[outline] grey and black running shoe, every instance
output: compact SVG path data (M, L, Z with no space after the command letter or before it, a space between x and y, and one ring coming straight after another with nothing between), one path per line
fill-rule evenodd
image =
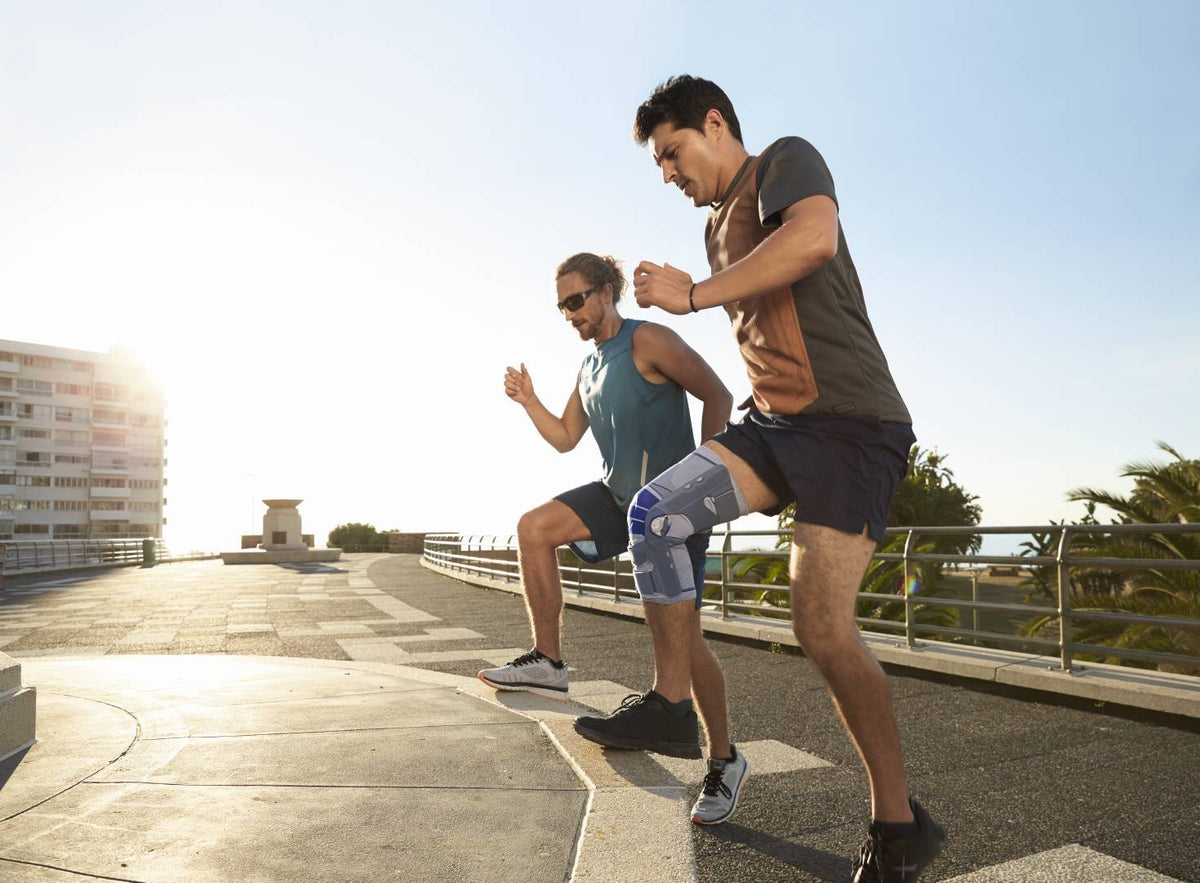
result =
M642 694L630 694L612 714L605 718L586 716L577 718L574 724L575 731L588 740L608 747L635 750L646 750L670 756L694 759L702 757L699 739L698 717L692 708L684 715L675 715L668 710L665 699L653 691Z
M852 883L916 883L922 870L939 854L946 838L945 831L917 801L909 800L917 827L916 834L907 838L886 837L875 822L870 826L867 838L862 845L853 866Z
M568 672L565 662L554 663L535 648L506 665L495 668L481 670L477 676L482 682L498 690L527 691L565 700L568 690Z
M709 825L719 824L729 818L736 809L741 788L749 772L749 764L745 757L731 743L732 759L709 758L708 763L708 772L703 782L701 793L692 809L691 818L693 823Z

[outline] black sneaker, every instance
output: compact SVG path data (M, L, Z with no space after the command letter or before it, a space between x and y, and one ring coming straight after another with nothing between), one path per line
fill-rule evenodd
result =
M853 867L852 883L917 883L920 873L940 852L946 838L945 829L934 820L924 808L914 800L909 801L918 829L911 838L886 837L875 822L871 824L867 838L862 845Z
M642 694L632 694L626 697L619 708L606 718L586 716L577 718L574 723L574 730L586 739L607 747L635 750L646 750L669 756L696 759L702 756L697 715L692 708L683 716L675 716L667 708L665 699L653 691Z

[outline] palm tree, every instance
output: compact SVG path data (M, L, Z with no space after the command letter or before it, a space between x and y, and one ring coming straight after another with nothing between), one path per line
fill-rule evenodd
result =
M1119 524L1192 524L1200 521L1200 461L1187 459L1173 447L1161 441L1156 446L1175 459L1169 462L1142 460L1126 464L1121 475L1135 479L1135 489L1128 497L1084 486L1068 492L1068 500L1106 506L1118 514ZM1072 568L1072 609L1077 612L1113 612L1200 619L1200 572L1153 568L1123 572L1119 591L1104 590L1111 585L1111 570L1080 566ZM1151 622L1132 624L1083 620L1072 623L1072 641L1120 648L1161 651L1197 657L1197 666L1157 665L1162 670L1200 672L1200 629L1183 628ZM1070 547L1073 556L1178 560L1200 560L1200 533L1096 534L1079 534ZM1058 629L1057 616L1042 616L1028 622L1021 631L1029 635L1053 632ZM1091 657L1118 664L1146 666L1151 664L1100 655Z

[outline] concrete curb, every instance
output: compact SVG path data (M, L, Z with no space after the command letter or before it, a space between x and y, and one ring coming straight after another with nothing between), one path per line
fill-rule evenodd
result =
M911 650L902 639L863 631L863 640L881 663L1016 687L1185 717L1200 719L1200 677L1095 663L1078 663L1070 673L1061 671L1054 658L1025 653L976 647L922 639ZM735 614L723 620L717 612L705 610L700 617L705 633L734 637L767 645L799 646L788 622ZM644 621L641 602L563 593L566 606ZM422 555L420 562L427 569L467 584L522 595L520 584L482 577L430 563Z

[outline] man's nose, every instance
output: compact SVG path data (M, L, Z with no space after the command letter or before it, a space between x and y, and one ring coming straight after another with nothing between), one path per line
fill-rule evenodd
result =
M664 162L662 166L663 180L664 184L670 184L675 175L675 171L673 164L669 164Z

